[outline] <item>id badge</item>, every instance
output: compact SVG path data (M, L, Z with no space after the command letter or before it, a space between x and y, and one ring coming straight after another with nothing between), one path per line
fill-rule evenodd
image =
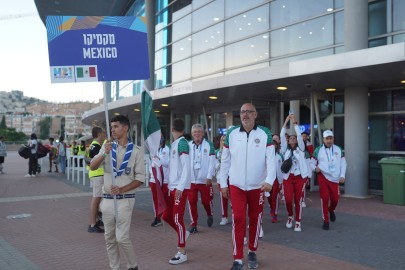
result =
M332 162L330 162L329 165L329 171L331 172L335 172L336 170L335 164Z
M130 175L131 171L131 167L126 167L125 169L125 173L126 175Z

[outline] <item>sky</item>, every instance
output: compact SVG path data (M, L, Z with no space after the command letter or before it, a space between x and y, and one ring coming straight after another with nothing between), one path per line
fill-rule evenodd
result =
M46 29L38 14L34 0L0 0L0 91L10 92L13 90L18 90L23 91L25 96L32 97L51 102L65 103L75 101L85 101L96 102L103 97L103 88L101 82L69 83L63 83L51 84ZM31 15L18 18L9 18L10 15L25 15L27 14Z

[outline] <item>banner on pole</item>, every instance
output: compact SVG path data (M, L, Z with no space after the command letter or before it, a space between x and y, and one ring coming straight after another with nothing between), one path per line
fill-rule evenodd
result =
M51 81L53 83L88 82L130 80L149 79L148 47L147 42L146 17L120 16L48 16L46 22Z

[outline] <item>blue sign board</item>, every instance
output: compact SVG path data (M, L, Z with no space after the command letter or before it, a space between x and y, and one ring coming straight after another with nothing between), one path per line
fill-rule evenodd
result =
M148 49L147 40L146 21L145 17L119 16L48 16L46 22L51 79L52 83L84 82L105 81L132 80L149 79Z

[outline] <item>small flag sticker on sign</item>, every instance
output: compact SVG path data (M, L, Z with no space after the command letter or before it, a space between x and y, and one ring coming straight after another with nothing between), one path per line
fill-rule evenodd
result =
M97 66L76 66L76 82L96 82L98 81L97 70Z

